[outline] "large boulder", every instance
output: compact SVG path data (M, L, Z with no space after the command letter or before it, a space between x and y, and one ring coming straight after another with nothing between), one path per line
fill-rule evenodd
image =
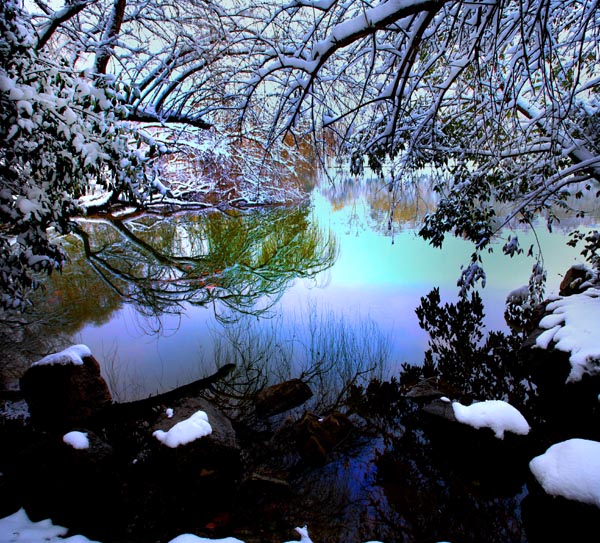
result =
M110 406L112 402L110 391L101 374L100 366L87 347L80 345L75 345L61 352L49 355L35 363L27 369L20 381L21 390L28 405L32 423L49 428L65 428L81 425Z
M575 430L580 437L595 438L593 428L597 428L597 421L600 416L598 398L600 391L600 340L598 325L600 314L600 289L597 282L596 273L581 266L575 266L566 273L561 286L561 295L544 303L541 318L535 323L536 327L524 342L520 354L523 364L524 378L536 385L534 397L538 417L552 425L552 432L563 438L572 436Z

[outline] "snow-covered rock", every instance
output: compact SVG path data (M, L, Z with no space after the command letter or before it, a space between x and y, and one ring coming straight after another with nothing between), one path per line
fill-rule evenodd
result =
M212 539L200 537L192 534L182 534L173 539L168 543L245 543L240 540L233 537L229 537L218 539Z
M28 368L20 381L20 386L29 407L32 422L49 427L61 428L77 426L106 408L112 403L112 398L108 387L101 374L100 367L88 348L82 345L77 345L43 358Z
M33 363L33 366L50 365L58 364L63 365L84 365L83 359L92 356L90 349L85 345L79 344L67 348L60 352L51 354Z
M546 493L589 504L600 506L600 442L574 438L551 446L545 453L532 459L529 465L531 471Z
M478 429L483 428L489 428L493 430L496 437L502 440L506 431L521 435L528 435L530 428L528 422L518 410L506 402L499 400L488 400L481 402L477 402L467 406L463 405L459 402L453 402L452 406L456 419L460 422Z
M580 381L584 374L596 375L600 374L600 305L600 288L589 288L583 292L565 297L560 297L547 305L547 315L539 322L539 328L544 331L536 337L536 347L547 350L551 347L569 354L569 360L571 367L567 382Z
M424 411L439 418L469 426L475 429L490 428L498 439L503 439L505 432L509 432L520 435L525 435L529 433L530 427L523 415L514 407L504 401L498 400L490 400L475 402L470 405L464 405L457 401L452 401L444 397L435 400L424 407Z
M212 428L209 422L207 413L201 410L196 412L190 417L175 424L169 430L165 431L159 429L153 432L154 437L167 446L173 448L184 445L208 435L212 434Z
M202 441L202 447L216 446L224 450L239 451L235 432L229 419L211 403L201 398L187 397L173 403L172 406L163 411L152 427L151 432L155 439L160 441L167 439L166 434L171 433L170 442L181 441L180 445L192 444L197 440ZM181 439L174 439L177 433ZM196 435L195 439L186 439Z
M93 543L86 537L79 535L75 535L68 537L64 537L67 533L69 529L52 524L51 520L47 519L37 522L32 522L29 518L24 510L20 509L15 513L4 518L0 518L0 543Z

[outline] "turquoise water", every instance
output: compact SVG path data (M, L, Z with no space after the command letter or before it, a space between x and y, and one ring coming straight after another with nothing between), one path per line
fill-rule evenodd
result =
M397 219L388 225L385 192L378 185L352 182L335 188L325 181L312 192L310 206L287 211L249 210L234 216L213 212L198 216L135 218L127 222L128 228L147 243L160 246L159 254L167 254L171 261L149 255L148 248L126 242L103 221L82 223L87 230L101 260L75 258L63 275L78 274L86 277L80 289L58 290L59 306L83 306L106 290L101 303L73 315L67 327L70 342L87 344L99 360L115 396L122 400L146 396L204 376L230 359L234 350L260 350L258 357L268 361L277 358L279 376L298 374L316 353L315 335L330 336L333 344L344 341L361 357L386 359L384 372L393 374L401 362L421 363L428 337L419 327L414 308L433 287L439 287L444 301L455 301L461 267L470 261L471 245L460 239L448 238L442 251L429 246L417 236L418 221L431 205L423 195L410 194ZM507 293L527 283L534 260L523 255L511 259L501 254L499 240L494 253L485 256L484 265L488 277L482 292L488 329L507 329L502 316ZM535 233L525 230L505 230L501 238L518 233L522 247L539 244L548 274L548 293L555 292L566 269L579 259L577 250L565 245L567 231L577 223L565 221L551 234L542 226ZM185 270L202 267L192 284ZM103 281L90 287L91 278L101 272ZM264 256L274 245L278 248L272 259ZM149 287L139 279L150 275L153 279ZM254 237L239 237L239 232L257 232Z

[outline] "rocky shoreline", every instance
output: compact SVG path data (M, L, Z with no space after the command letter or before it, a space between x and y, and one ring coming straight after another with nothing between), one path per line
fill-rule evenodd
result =
M600 376L594 370L599 361L590 359L591 370L572 380L572 353L556 348L557 341L541 349L536 340L548 330L549 302L540 311L520 355L522 378L532 386L523 408L532 430L526 436L508 432L500 440L489 427L477 429L458 421L451 400L463 400L438 377L414 383L393 379L353 390L346 408L321 414L303 410L312 393L308 385L296 378L258 392L243 417L233 417L203 395L235 368L225 366L213 375L161 395L135 402L114 404L93 355L81 345L33 364L21 379L21 390L5 395L0 413L0 435L3 445L0 461L0 516L7 516L23 506L33 520L47 518L103 543L167 541L184 532L215 538L233 535L247 541L282 541L281 536L293 537L293 527L312 522L321 541L333 541L352 510L352 493L372 525L357 524L366 536L390 542L420 540L424 534L446 539L466 528L451 516L455 506L478 511L474 526L497 515L514 515L489 529L487 541L545 541L559 534L576 541L592 541L600 518L600 506L547 494L528 469L530 461L556 443L575 438L600 441ZM561 289L562 299L589 293L598 286L594 279L575 269ZM192 421L199 412L210 429L200 434ZM486 530L477 526L462 541L479 541ZM445 516L426 524L427 511L442 511ZM367 481L359 490L350 488L355 477ZM374 494L381 497L378 509L368 504ZM324 532L329 517L333 533ZM389 517L389 527L379 518L380 514ZM337 520L334 510L344 507Z

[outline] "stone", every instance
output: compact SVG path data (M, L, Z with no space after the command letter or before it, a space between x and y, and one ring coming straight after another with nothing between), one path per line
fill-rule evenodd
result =
M166 431L178 423L188 419L198 411L204 411L208 416L208 421L212 429L211 434L198 439L209 441L225 449L239 450L235 431L229 418L215 406L207 400L200 398L189 397L191 398L184 398L167 406L163 412L154 423L151 432L160 429Z
M574 294L578 294L584 291L590 284L589 282L594 279L594 273L583 265L575 265L568 269L563 279L560 284L559 293L562 296L569 296Z
M203 398L185 398L167 407L154 423L148 432L150 450L145 462L158 466L166 473L170 473L177 478L204 480L220 480L231 483L241 476L241 451L231 421L215 406ZM172 448L164 444L153 435L156 430L167 431L180 422L190 419L198 410L206 413L211 429L211 433L184 444Z
M296 423L294 428L299 452L304 459L314 464L321 465L327 462L329 453L347 437L353 429L353 425L349 419L344 415L338 412L334 412L324 417L319 417L311 413L307 413Z
M109 389L102 375L97 361L91 354L85 353L80 359L65 357L54 363L43 363L46 358L34 364L27 369L20 381L21 390L28 405L32 423L38 425L51 428L65 428L80 425L101 412L111 405L112 399Z
M439 398L444 395L437 387L432 384L430 380L422 380L410 388L406 394L406 397L415 400L429 400Z
M431 402L423 407L423 411L428 414L441 419L444 419L450 422L458 422L454 413L454 410L451 402L439 399L436 399Z
M306 383L299 379L293 379L266 388L259 392L255 399L255 405L257 414L262 417L270 417L284 412L304 404L313 394L310 388Z

